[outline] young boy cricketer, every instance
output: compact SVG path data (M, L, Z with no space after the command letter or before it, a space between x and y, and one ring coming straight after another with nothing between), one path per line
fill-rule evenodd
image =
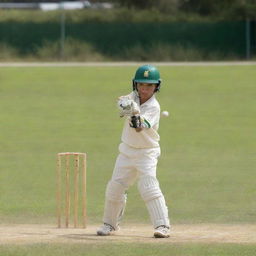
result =
M123 214L126 202L126 192L131 185L137 180L137 184L139 192L147 207L154 230L154 238L167 238L170 234L170 224L168 216L168 209L163 195L159 186L159 183L156 177L156 170L158 159L160 155L159 136L158 131L160 115L160 106L154 94L159 91L161 82L159 71L153 65L143 65L137 69L133 82L133 90L129 95L119 97L118 102L118 106L120 110L120 117L126 117L119 147L119 154L116 161L112 177L107 185L105 197L105 206L103 220L103 224L97 231L97 235L104 236L114 234L119 228L120 220Z

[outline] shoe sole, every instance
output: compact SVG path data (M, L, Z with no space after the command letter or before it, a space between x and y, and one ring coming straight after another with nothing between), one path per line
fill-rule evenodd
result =
M154 235L155 238L167 238L171 236L169 235L165 235L159 232L155 232Z
M110 234L109 232L108 234L98 231L97 234L99 236L109 236Z

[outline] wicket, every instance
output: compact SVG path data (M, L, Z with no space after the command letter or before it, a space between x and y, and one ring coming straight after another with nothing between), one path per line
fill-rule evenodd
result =
M57 189L56 193L57 205L57 224L58 228L61 228L62 210L62 205L65 204L65 212L64 210L65 218L65 227L68 228L69 226L71 210L70 211L71 205L71 191L70 176L71 172L70 167L70 155L74 160L73 170L74 182L74 188L73 186L74 193L74 197L73 204L74 208L73 212L74 216L74 228L78 228L79 223L78 219L79 199L79 174L81 168L81 175L82 179L81 183L82 189L82 224L83 228L86 228L86 218L87 220L86 213L86 153L68 152L63 153L58 153L57 156ZM62 173L62 161L63 157L65 160L65 182L63 182ZM65 203L62 202L62 183L65 183ZM82 162L82 166L80 169L80 158Z

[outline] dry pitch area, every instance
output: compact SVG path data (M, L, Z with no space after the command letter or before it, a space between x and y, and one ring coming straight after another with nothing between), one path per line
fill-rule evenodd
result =
M44 243L87 243L118 242L135 243L133 242L152 243L231 243L241 243L245 244L252 243L256 243L256 225L229 225L211 224L189 225L174 225L172 228L172 232L170 238L166 239L156 239L152 237L153 233L152 228L146 225L135 225L125 226L115 235L106 237L95 236L95 233L98 227L90 225L85 229L75 229L71 228L67 229L63 228L58 230L56 227L43 225L0 225L0 244L21 244Z

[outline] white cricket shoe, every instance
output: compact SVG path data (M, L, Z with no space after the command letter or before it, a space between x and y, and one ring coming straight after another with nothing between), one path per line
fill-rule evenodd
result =
M97 235L100 236L106 236L111 235L116 231L110 224L104 223L97 231Z
M170 228L166 226L162 225L163 226L160 226L155 229L154 236L156 238L168 238L170 235Z

